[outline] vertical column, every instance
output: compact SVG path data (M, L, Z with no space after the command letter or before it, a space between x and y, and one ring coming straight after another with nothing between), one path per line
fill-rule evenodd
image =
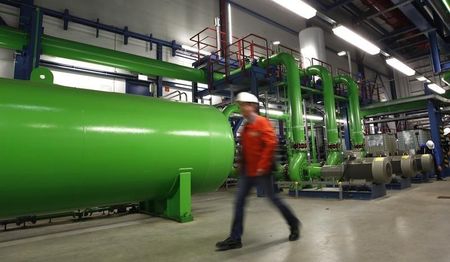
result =
M440 129L440 128L442 124L441 120L442 120L440 111L436 108L436 105L435 105L433 100L428 100L427 105L427 109L429 117L431 132L432 141L434 142L435 146L435 156L434 154L435 159L434 160L436 164L441 165L443 161L443 152L441 144ZM428 89L428 85L426 82L424 85L425 90L425 94L427 95L433 93Z
M43 30L42 25L42 18L43 18L41 10L33 7L33 0L27 0L20 10L19 28L27 32L29 36L28 42L25 48L20 54L16 56L15 68L14 77L16 79L29 80L31 73L33 69L39 66L39 63L41 51L41 38Z
M221 55L223 57L225 57L226 46L228 45L229 33L228 25L229 21L228 14L228 1L226 0L219 0L220 23L221 25L221 32L225 32L225 34L221 33L220 35L220 39L222 48Z
M392 100L393 100L397 99L397 95L395 83L395 78L394 80L392 75L392 79L389 80L389 84Z
M348 119L348 110L347 108L343 108L345 117L344 130L344 134L345 146L346 150L351 150L352 148L350 134Z
M161 76L157 76L156 79L156 91L157 97L161 97L163 95L162 84L162 78ZM157 44L157 51L156 49L157 55L157 60L161 60L163 59L162 54L162 46L161 44Z
M432 62L433 66L433 69L435 73L440 73L441 71L440 53L439 50L437 38L436 31L432 31L428 33L428 37L430 45Z
M194 103L198 103L198 83L196 82L192 82L192 102Z
M250 83L250 89L251 93L258 97L259 95L258 88L257 84L256 73L255 73L253 68L251 68L250 73L251 82Z

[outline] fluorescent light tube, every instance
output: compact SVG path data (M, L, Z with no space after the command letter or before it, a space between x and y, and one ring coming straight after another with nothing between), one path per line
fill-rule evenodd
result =
M439 94L443 94L447 91L446 90L434 83L431 84L430 85L429 83L428 88L431 90Z
M339 56L343 56L347 54L347 52L345 51L340 51L342 52L338 52L337 55Z
M285 8L306 19L309 19L315 16L317 12L317 10L308 4L300 0L272 0L272 1Z
M420 81L424 82L428 80L427 78L423 76L420 76L415 78L419 81Z
M195 52L205 55L211 55L211 53L204 50L198 50L197 48L186 45L182 45L182 49L193 52Z
M342 25L340 25L332 29L334 34L351 44L357 47L371 55L375 55L379 53L381 51L379 47L370 42L351 30L346 27Z
M232 20L231 5L232 4L228 3L228 8L227 6L228 12L228 29L229 37L228 41L229 39L229 44L232 44L233 43L233 39L232 24Z
M415 70L411 68L402 62L395 58L388 58L387 60L386 58L386 63L395 69L408 76L412 76L415 74Z
M275 41L271 44L276 45L278 45L282 42L278 41Z

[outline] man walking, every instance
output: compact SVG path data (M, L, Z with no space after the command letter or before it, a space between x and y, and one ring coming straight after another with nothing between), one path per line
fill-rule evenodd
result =
M263 188L267 196L278 209L283 216L290 228L289 241L299 240L301 223L296 217L288 206L275 194L273 186L271 174L274 162L273 163L274 152L277 145L277 139L273 128L269 120L263 117L258 115L259 105L258 98L252 94L245 92L237 94L236 102L239 104L241 113L245 119L246 123L241 134L241 141L242 149L240 163L240 177L234 210L234 216L230 236L223 241L216 243L216 246L220 251L238 248L242 247L241 237L243 233L243 229L244 209L247 195L254 186L259 186Z

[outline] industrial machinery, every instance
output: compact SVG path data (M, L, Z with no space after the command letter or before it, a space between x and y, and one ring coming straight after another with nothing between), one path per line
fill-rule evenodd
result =
M109 205L140 202L142 211L183 222L192 220L191 211L191 193L210 191L219 187L230 172L233 160L234 142L228 121L220 111L213 107L193 104L170 102L166 100L78 89L54 85L39 77L51 79L50 73L40 70L36 81L27 81L0 79L0 133L4 139L0 141L2 165L0 189L0 218L8 218L25 215Z
M214 190L222 184L228 175L234 173L233 164L235 145L233 134L239 128L238 124L230 128L229 116L239 111L237 105L229 104L221 113L216 107L194 104L169 102L165 100L76 89L54 85L50 71L37 67L28 81L0 79L0 133L4 139L0 143L2 164L0 191L0 219L96 207L131 205L140 211L184 222L192 220L190 197L192 193ZM238 92L246 90L259 94L258 86L264 86L266 108L273 90L284 99L284 112L278 115L265 113L266 116L282 122L287 155L286 165L277 166L276 178L285 178L286 172L290 184L295 186L295 194L307 194L313 184L320 183L322 192L330 183L339 185L339 193L348 196L367 191L371 198L386 195L386 185L393 179L407 179L417 172L432 172L433 160L430 155L396 156L395 138L391 135L364 137L358 83L349 75L341 73L333 77L327 64L312 56L306 69L298 65L303 63L291 52L275 52L269 48L267 39L252 34L220 48L220 39L216 51L207 56L199 56L193 68L49 36L41 33L36 35L5 26L0 26L0 47L20 51L30 43L47 55L109 66L141 74L178 79L193 82L193 101L206 95L223 95L232 98ZM314 95L322 97L322 120L307 119L307 105L314 104ZM322 123L320 136L325 158L321 163L317 158L316 138L314 121ZM349 145L343 150L339 114L348 130ZM208 88L199 92L197 88L198 83L208 84ZM323 41L317 42L322 45L319 58L325 60ZM335 95L337 84L345 91L342 95ZM321 31L309 28L304 34L314 34ZM257 44L246 37L253 37L264 44ZM341 107L345 108L345 113L337 113ZM174 41L171 52L176 53ZM310 45L303 40L300 45Z

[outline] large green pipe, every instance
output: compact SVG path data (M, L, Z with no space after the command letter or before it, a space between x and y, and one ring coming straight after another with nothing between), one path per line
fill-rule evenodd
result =
M299 69L296 61L292 55L285 53L280 53L258 62L260 66L265 67L272 65L282 65L286 68L287 74L287 86L291 121L290 128L292 131L292 139L294 144L292 150L290 150L291 154L288 165L289 167L289 176L292 181L300 181L304 169L307 163L307 157L304 127L303 112L301 104L302 98L300 86Z
M334 77L334 84L342 84L346 86L348 91L348 106L350 130L350 135L353 149L357 148L363 149L364 139L363 131L361 121L360 111L359 94L359 89L357 84L354 79L349 76L345 75L339 75Z
M213 190L221 185L231 170L234 152L233 136L228 122L221 112L214 107L187 103L178 103L160 99L71 88L31 81L0 79L0 157L1 161L0 178L0 218L65 210L81 209L89 207L168 198L175 188L180 169L192 167L191 180L192 193Z
M339 163L340 159L340 149L339 145L340 143L337 125L336 114L335 96L334 93L333 80L331 74L325 67L318 65L314 65L305 69L306 75L311 76L319 76L322 81L324 102L325 112L325 123L327 131L328 148L327 153L327 159L326 161L327 165L335 165Z
M205 71L158 60L130 54L90 45L45 35L44 34L41 40L42 53L47 55L87 62L119 68L133 72L149 75L163 76L178 79L202 83L208 83L207 73ZM0 26L0 47L18 50L22 50L24 46L28 43L28 34L9 27ZM214 80L218 80L224 77L219 74L214 74Z
M302 86L301 85L301 90L306 92L309 93L317 94L323 96L323 92L320 90L308 87ZM335 95L335 99L338 100L342 101L346 101L348 100L346 97ZM299 70L300 76L301 79L303 74L304 76L304 70L302 69ZM277 86L282 86L286 84L283 82L281 82L276 85Z
M397 99L394 104L393 101L382 102L378 103L365 107L361 108L361 116L364 117L375 115L388 112L392 114L410 111L417 110L425 109L427 105L427 100L425 99L421 100L417 100L411 101L410 98L404 98L402 99ZM417 96L417 98L421 98L423 96Z

